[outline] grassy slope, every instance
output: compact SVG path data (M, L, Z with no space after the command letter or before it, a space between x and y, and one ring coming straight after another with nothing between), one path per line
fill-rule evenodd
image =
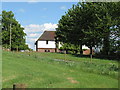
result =
M69 55L66 56L67 60L74 60L75 65L71 66L70 65L74 63L67 64L69 63L53 61L53 59L64 59L64 55L63 54L51 53L32 53L31 52L30 57L28 53L19 53L5 52L4 50L3 55L3 88L11 88L14 83L21 83L26 85L26 87L31 88L69 88L67 87L74 88L117 88L118 86L118 80L108 75L102 75L95 73L91 73L87 71L87 69L84 70L80 68L84 68L86 67L82 64L79 63L83 63L83 61L89 62L89 58L80 58ZM103 64L116 64L117 66L117 62L105 60L101 60L93 59L93 62L98 64L98 65L102 63ZM92 68L94 68L93 65ZM82 66L84 67L79 67ZM95 70L97 70L96 68Z
M2 89L2 48L0 44L0 89Z

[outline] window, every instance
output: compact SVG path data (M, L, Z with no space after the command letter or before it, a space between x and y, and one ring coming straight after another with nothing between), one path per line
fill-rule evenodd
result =
M45 50L45 52L50 52L50 50Z
M48 40L46 40L46 44L48 44Z

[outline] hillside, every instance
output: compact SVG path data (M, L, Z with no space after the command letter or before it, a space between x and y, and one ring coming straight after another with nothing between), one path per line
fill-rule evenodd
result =
M28 88L118 88L118 82L117 78L118 72L118 64L116 61L112 61L99 59L93 59L93 61L91 63L89 58L84 58L76 57L72 55L67 55L55 53L41 53L33 52L29 53L21 52L14 53L16 52L9 52L3 51L2 69L3 69L2 75L3 75L2 79L3 85L2 83L3 88L12 88L12 86L14 83L19 84L23 84ZM66 56L66 60L64 60L65 58Z

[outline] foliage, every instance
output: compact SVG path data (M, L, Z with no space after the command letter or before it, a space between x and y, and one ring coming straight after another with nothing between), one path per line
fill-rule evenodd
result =
M7 11L9 12L3 11L2 12L2 41L3 47L8 48L10 47L10 28L11 30L11 50L18 50L16 49L21 50L23 50L28 49L28 45L25 44L25 37L26 35L23 30L25 29L18 23L18 22L14 17L14 15L12 11Z
M81 2L83 3L78 3L77 5L73 5L73 7L67 11L65 15L63 15L59 22L56 34L57 34L58 40L64 43L70 43L75 45L79 45L81 46L84 44L90 48L91 53L92 55L92 47L101 46L102 48L102 54L106 55L110 55L110 53L114 51L111 50L117 51L118 53L119 45L120 45L119 38L120 38L118 33L120 32L119 26L120 24L119 18L120 20L119 14L120 6L120 2L85 2L87 3ZM112 38L109 37L112 36ZM80 50L82 50L81 48Z
M69 53L71 50L71 53L77 53L79 50L79 46L78 45L74 45L69 43L70 44L67 43L62 44L62 47L59 48L62 50L66 50L66 53Z
M68 11L65 16L64 14L61 19L60 18L59 22L56 34L58 35L56 36L60 39L58 40L61 41L64 43L70 43L76 45L80 45L80 49L82 54L82 47L83 41L82 43L84 35L82 28L79 26L81 26L83 25L79 22L81 22L81 18L79 18L77 14L78 14L79 11L81 13L79 9L79 6L77 6L77 10L73 4L73 7L70 9ZM78 13L77 11L78 9Z
M115 44L114 43L113 41L115 40L119 41L113 37L116 37L116 35L116 34L114 33L119 32L117 28L118 27L118 23L119 19L118 21L119 14L118 14L120 7L120 2L115 2L117 3L111 2L113 3L108 2L110 3L97 3L101 6L103 7L99 8L99 10L98 10L100 14L99 14L98 18L99 16L100 22L99 20L99 25L98 25L101 30L103 29L104 30L101 34L103 42L102 41L103 47L103 51L102 51L104 55L110 55L111 52L110 51L111 47L112 49L111 44ZM117 36L118 39L120 37L118 36Z
M2 16L0 14L0 45L2 45L2 32L1 34L2 30L2 27L1 22Z

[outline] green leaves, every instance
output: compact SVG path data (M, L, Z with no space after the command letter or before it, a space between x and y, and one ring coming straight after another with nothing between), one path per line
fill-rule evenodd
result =
M28 45L26 48L25 39L24 38L26 35L23 30L25 29L22 27L21 26L18 22L14 17L14 15L12 11L7 11L9 12L3 11L2 12L2 41L3 47L4 45L6 48L6 44L8 47L10 43L10 28L11 30L11 39L12 47L11 45L12 50L17 50L17 48L20 50L28 49ZM10 27L11 24L11 29Z
M110 36L111 32L117 32L115 31L119 29L114 28L115 30L109 28L115 26L119 28L120 26L120 19L118 11L119 13L120 11L120 2L116 3L112 2L95 2L97 3L91 2L82 3L84 2L81 3L76 4L78 5L73 5L73 6L70 10L69 8L67 13L66 11L66 15L62 16L62 17L59 22L57 30L57 35L60 41L61 41L65 43L70 43L76 45L82 45L84 44L88 46L89 47L93 47L97 45L97 46L99 45L103 46L103 50L104 52L108 53L110 48ZM113 35L117 36L116 34ZM105 48L105 51L104 50Z

